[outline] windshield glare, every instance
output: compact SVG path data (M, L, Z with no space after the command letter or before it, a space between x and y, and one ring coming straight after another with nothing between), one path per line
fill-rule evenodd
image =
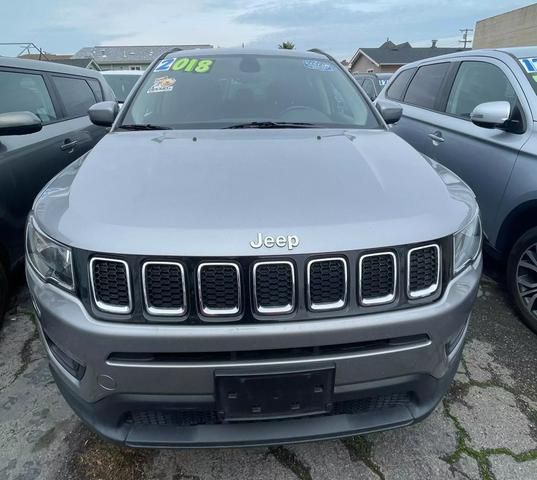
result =
M115 94L117 101L124 102L126 98L140 77L141 76L135 75L125 75L117 74L111 75L103 74L103 75Z
M223 55L190 56L163 59L145 79L123 117L122 125L149 124L178 129L189 128L222 128L252 122L306 123L321 127L346 128L380 128L380 124L353 82L339 67L329 60L273 55L236 54Z

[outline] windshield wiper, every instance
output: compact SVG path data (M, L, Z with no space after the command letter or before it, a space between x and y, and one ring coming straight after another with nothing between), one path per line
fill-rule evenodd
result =
M128 130L169 130L172 128L171 127L159 125L149 124L123 124L118 127L118 128Z
M301 122L284 122L262 121L255 121L246 123L231 125L232 126L222 127L225 129L230 129L253 128L261 128L259 129L268 128L312 128L317 126L313 123Z

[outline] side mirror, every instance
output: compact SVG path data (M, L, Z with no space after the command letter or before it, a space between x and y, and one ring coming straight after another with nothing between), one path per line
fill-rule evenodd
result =
M42 122L36 115L30 112L25 111L21 112L0 113L0 136L15 135L24 135L39 132L42 128Z
M480 127L487 128L494 128L503 127L509 119L511 114L511 107L509 102L505 101L495 101L493 102L487 102L477 105L471 113L470 116L471 122Z
M113 123L119 111L119 106L117 102L113 101L104 101L95 104L89 108L88 112L90 120L94 124L99 126L110 127Z
M375 105L384 120L387 124L391 124L395 123L399 121L402 115L403 109L399 105L394 103L381 101L377 101Z

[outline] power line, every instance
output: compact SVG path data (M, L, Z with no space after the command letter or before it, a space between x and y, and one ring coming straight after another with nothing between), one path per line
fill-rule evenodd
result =
M463 48L467 48L467 44L471 43L472 41L471 37L469 40L468 35L469 32L473 32L473 29L465 28L466 29L462 29L458 30L462 33L462 40L458 40L460 41L458 42L463 44Z

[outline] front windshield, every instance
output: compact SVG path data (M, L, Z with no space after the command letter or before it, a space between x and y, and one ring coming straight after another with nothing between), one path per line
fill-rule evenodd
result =
M257 122L273 122L279 125L296 124L333 128L381 128L369 105L363 97L354 83L338 66L328 59L314 59L310 57L246 54L189 55L163 59L145 79L123 117L122 125L156 125L166 128L182 129L195 128L223 128Z
M124 102L126 98L140 77L141 76L135 75L127 75L115 74L111 75L103 74L107 82L110 86L115 94L116 98L119 102Z

